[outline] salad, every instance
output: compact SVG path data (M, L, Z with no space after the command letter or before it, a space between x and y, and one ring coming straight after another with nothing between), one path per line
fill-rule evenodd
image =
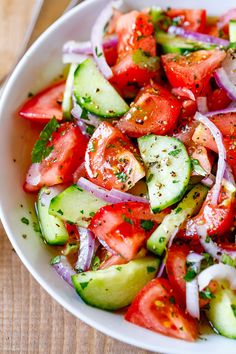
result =
M122 1L115 0L107 4L93 25L90 41L84 42L68 41L63 48L63 61L68 69L65 80L58 81L27 100L20 109L19 115L42 128L31 154L32 163L26 175L24 189L28 193L35 193L36 214L44 241L55 248L58 255L50 262L57 272L78 294L85 303L98 308L111 311L123 309L125 320L137 325L165 335L189 341L198 340L199 324L206 319L218 334L236 339L236 246L235 242L236 114L236 8L217 18L210 18L204 9L145 8L141 11L123 12Z

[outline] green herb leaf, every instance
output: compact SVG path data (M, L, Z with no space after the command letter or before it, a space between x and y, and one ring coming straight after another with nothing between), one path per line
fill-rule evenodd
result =
M118 271L121 271L123 269L121 268L123 267L120 266L116 267L117 272Z
M26 217L22 217L21 220L21 222L27 225L29 225L29 221Z
M211 291L208 286L206 289L207 290L201 291L200 292L200 298L205 299L211 299L215 298L215 296Z
M149 231L153 228L154 224L155 223L151 220L141 220L140 222L141 226L145 231Z
M84 289L88 286L89 282L84 282L80 283L81 288Z
M34 221L33 224L33 228L35 232L37 232L41 233L41 231L39 223L36 221Z
M176 149L171 151L167 154L174 157L178 156L179 152L180 154L182 150L180 149Z
M56 211L58 212L57 213L61 215L63 215L64 214L62 210L60 209Z
M235 266L235 262L229 255L225 254L223 254L221 258L221 262L228 265L233 266Z
M177 207L175 211L175 215L176 214L180 213L183 209L181 207Z
M123 184L124 183L128 180L128 178L127 174L123 172L118 172L120 173L116 173L115 175L119 181L120 180Z
M191 162L192 170L198 174L202 176L206 176L207 174L207 173L201 166L198 159L191 159Z
M90 212L89 215L91 217L93 217L95 214L95 212Z
M185 276L184 275L184 280L187 282L189 282L193 280L197 275L196 271L194 269L190 268L187 272Z
M156 271L156 268L149 266L147 266L147 271L148 273L152 273Z
M89 120L88 113L89 112L85 109L82 109L81 118L87 120Z
M87 125L86 129L86 133L91 136L92 136L95 130L95 127L92 125Z
M33 163L38 163L40 162L50 154L53 149L53 146L47 146L47 145L51 138L52 134L56 131L59 126L59 125L55 117L53 117L44 128L40 134L39 138L36 142L34 146L31 154L31 158Z
M57 264L61 262L61 256L55 256L57 257L53 257L50 262L51 265L53 265Z
M91 267L93 271L99 270L97 269L100 267L101 261L99 257L97 256L95 256L92 261L92 263Z
M231 304L231 308L235 317L236 317L236 304Z
M172 296L169 298L169 302L172 304L175 304L175 300L174 296Z
M122 215L124 221L132 225L133 223L133 221L129 218L125 216L127 215Z
M100 57L104 54L102 52L98 52L98 49L96 45L95 50L95 52L97 57Z

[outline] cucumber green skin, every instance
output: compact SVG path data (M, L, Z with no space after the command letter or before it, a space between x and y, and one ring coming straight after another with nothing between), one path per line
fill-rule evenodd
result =
M229 25L229 35L230 41L231 43L235 43L236 41L236 20L230 20Z
M201 184L198 184L192 189L171 213L166 216L162 222L149 238L147 242L147 248L152 252L157 255L161 256L165 250L168 242L175 229L180 227L189 217L194 215L198 213L204 200L206 197L208 190L209 189ZM179 209L181 211L176 213Z
M185 54L199 50L210 50L215 48L217 46L199 42L193 42L195 41L185 39L181 37L170 35L166 33L157 33L156 37L157 43L161 45L164 53L166 54L170 53Z
M214 329L220 334L224 336L229 338L236 339L236 318L232 310L231 305L236 305L236 294L230 289L226 287L222 290L219 286L219 290L214 295L216 296L210 302L209 309L206 313L207 317L211 323Z
M82 189L76 185L72 185L65 190L61 193L52 199L49 208L49 214L57 217L64 221L71 223L75 223L83 228L88 226L93 214L97 212L100 208L108 204L104 201L95 197L90 193Z
M130 108L118 93L113 87L102 75L99 71L94 63L91 59L87 59L78 66L75 72L74 77L74 94L78 104L83 108L92 113L98 116L106 118L112 118L121 116L125 114ZM88 102L83 99L85 97L90 97L92 101Z
M139 259L133 260L126 264L117 266L112 266L106 269L77 274L71 277L76 291L85 303L91 306L110 311L122 308L130 304L138 292L151 280L155 277L159 264L159 259L150 256Z
M40 190L37 202L35 207L38 220L42 235L47 244L52 245L62 245L66 244L69 238L69 236L64 224L58 217L50 215L48 209L41 201L42 194L43 194L46 188L45 187Z
M151 134L151 135L144 136L138 139L138 143L141 155L148 172L147 177L147 182L151 207L154 213L158 213L181 200L185 193L190 179L191 171L191 161L184 145L182 142L175 138L166 136L159 136ZM170 166L155 167L154 163L158 164L165 159L170 162ZM173 146L178 150L182 151L175 157L168 154L174 149ZM165 186L160 188L155 187L160 183ZM148 175L152 175L154 176L150 182ZM176 172L176 176L171 176L172 171ZM179 180L179 183L174 183L175 180ZM163 147L167 150L163 152ZM162 196L157 196L159 192ZM160 159L156 158L157 154Z

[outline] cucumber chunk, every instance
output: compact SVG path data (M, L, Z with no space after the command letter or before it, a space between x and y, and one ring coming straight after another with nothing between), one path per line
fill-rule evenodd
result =
M108 204L104 201L95 197L90 193L84 190L76 185L72 185L65 190L54 198L51 201L49 208L49 214L57 217L64 221L71 223L75 223L82 227L87 227L93 216L100 208Z
M130 304L140 289L146 285L151 280L155 277L159 264L159 259L150 256L139 259L133 260L126 264L117 266L112 266L106 269L95 271L90 271L72 276L72 281L77 293L87 304L101 309L110 310L116 310L124 307Z
M63 222L57 217L49 214L49 205L46 205L43 197L45 193L48 197L52 191L52 188L45 187L40 190L38 198L36 205L36 211L42 235L46 242L51 245L64 245L68 241L69 237L68 233L65 227Z
M209 44L200 42L197 42L183 38L178 36L174 36L166 33L161 32L157 32L156 39L157 43L161 45L164 53L166 54L169 53L175 53L183 55L183 54L187 54L190 52L201 50L208 50L213 49L217 46Z
M230 43L235 43L236 41L236 20L230 20L229 25L229 33Z
M71 63L66 83L65 90L64 92L62 105L63 117L66 120L71 120L72 101L72 95L74 79L74 73L77 67L75 63Z
M152 252L160 256L162 255L170 238L174 231L181 227L181 226L189 217L194 215L198 213L207 194L208 188L202 185L203 184L198 184L192 189L171 213L166 216L162 222L149 238L147 242L147 248Z
M149 196L151 207L154 213L160 212L167 207L179 201L183 196L189 183L191 171L191 161L188 155L185 147L183 143L176 139L171 137L165 136L147 135L138 139L138 143L141 155L147 170L147 181Z
M85 61L78 66L75 72L74 77L74 94L76 98L78 104L83 108L92 113L102 117L116 117L124 115L130 108L118 93L113 87L102 75L99 71L94 62L90 59L86 59Z
M236 293L232 290L224 286L223 290L220 285L218 291L214 295L216 296L210 302L208 311L206 311L206 315L214 328L218 333L226 337L236 339Z

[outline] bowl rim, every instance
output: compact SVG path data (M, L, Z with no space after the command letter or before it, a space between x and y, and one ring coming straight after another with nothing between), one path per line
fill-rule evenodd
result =
M117 332L100 322L93 319L88 315L82 313L78 310L76 314L74 312L74 307L64 300L60 293L55 292L44 278L38 273L36 268L31 265L27 258L27 257L17 244L15 237L11 229L10 225L6 220L2 201L0 197L0 218L8 238L20 259L24 265L37 282L49 295L74 316L99 331L117 340L136 347L147 350L175 354L183 354L182 346L178 350L178 346L169 348L168 343L169 337L165 337L167 344L163 345L157 342L154 349L153 344L149 345L147 341L138 341L130 337L126 336L121 332ZM3 89L0 99L0 121L4 107L4 103L8 95L14 81L24 66L28 56L30 56L44 41L51 32L53 32L62 25L65 20L69 18L80 9L84 8L93 4L95 5L100 0L86 0L76 6L58 19L47 28L37 39L26 52L14 69L11 75ZM210 349L209 354L215 352L214 345ZM186 342L186 346L190 343Z

